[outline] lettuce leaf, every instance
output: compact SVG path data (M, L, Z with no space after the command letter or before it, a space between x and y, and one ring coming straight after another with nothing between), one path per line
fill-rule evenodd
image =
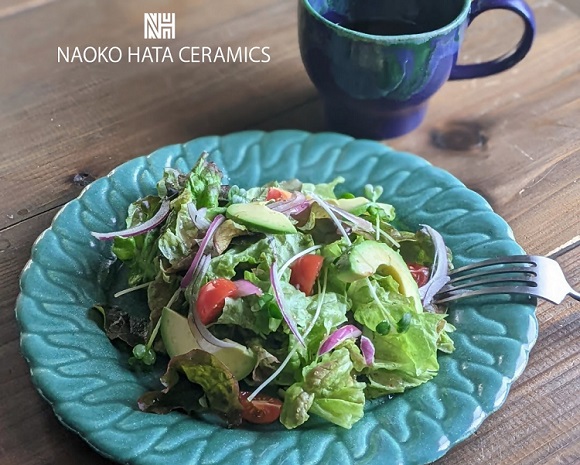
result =
M285 393L283 406L281 411L280 422L288 429L296 428L306 422L309 418L308 412L312 406L314 399L314 394L305 391L301 383L295 383L287 389Z
M295 338L291 338L290 348L297 347L297 353L303 359L302 366L311 362L315 359L319 348L323 340L339 326L347 321L347 302L344 297L332 292L327 292L321 305L320 314L311 331L305 339L306 348L299 344ZM307 297L302 293L289 286L294 292L304 296L304 304L300 305L293 305L297 301L290 299L290 303L289 308L294 316L297 323L301 328L303 333L305 328L309 326L316 312L321 295L317 294ZM286 289L284 294L287 295Z
M309 334L304 338L306 347L302 346L290 332L286 326L282 326L284 332L288 338L288 351L295 349L295 353L286 367L276 379L277 384L288 385L301 379L301 368L316 360L318 350L323 340L339 326L347 321L347 303L343 296L327 291L322 302L319 316ZM301 333L304 334L305 329L310 326L322 296L318 294L308 297L287 283L282 283L289 312L293 315Z
M367 367L366 361L359 347L358 347L353 339L347 339L337 347L342 347L346 348L349 352L350 357L353 363L353 366L356 372L359 373L363 372Z
M187 205L192 202L199 209L204 207L210 209L218 207L222 176L221 172L214 163L207 161L208 154L204 152L185 180L172 170L165 170L164 179L158 185L158 191L163 192L177 189L178 194L171 202L171 211L166 221L164 229L159 239L159 250L175 269L186 269L189 264L188 259L191 254L198 234L198 230L190 217Z
M273 235L271 245L266 237L257 241L243 240L231 246L225 253L212 259L206 277L208 281L220 277L231 279L239 272L249 270L255 275L252 282L262 288L263 291L267 291L269 286L269 267L274 259L273 249L275 250L279 266L299 252L313 245L311 237L307 235L298 233L287 235ZM289 272L285 272L288 277Z
M434 257L434 246L430 235L420 230L416 233L404 232L399 233L401 237L396 238L400 245L400 252L406 263L416 263L416 264L429 266L433 263Z
M439 337L437 341L437 346L438 350L447 353L452 353L455 349L454 343L449 334L449 333L454 332L456 328L445 320L439 320L437 329L439 333Z
M410 387L417 386L431 379L437 374L439 367L437 357L438 343L440 336L446 325L441 323L446 315L425 312L425 313L412 313L411 322L407 331L403 333L394 332L384 336L376 333L365 332L375 346L375 362L368 374L369 384L366 392L368 396L372 398L387 394L399 393Z
M339 176L329 183L321 183L317 184L307 183L303 183L301 189L303 193L313 193L324 199L337 199L336 195L334 191L337 185L345 182L345 178Z
M402 392L408 388L417 386L431 379L438 371L437 350L454 351L453 342L448 335L454 328L444 320L446 315L423 312L417 313L411 299L398 293L398 284L391 276L372 279L355 281L348 290L348 295L352 300L352 309L355 320L365 327L364 333L369 337L375 346L375 362L373 366L364 370L368 377L367 395L374 398L382 395ZM377 332L377 326L386 321L391 329L388 334L382 335Z
M273 260L272 248L265 238L246 248L235 246L224 254L212 260L206 278L210 280L219 276L231 279L237 272L238 266L247 268L259 264L256 268L245 270L243 278L257 285L265 293L271 293L271 284L269 278L268 264ZM254 295L239 299L227 298L222 313L216 323L220 325L236 325L252 331L256 334L264 337L280 328L282 320L281 314L277 317L273 317L261 300ZM307 309L311 301L301 292L297 290L286 281L281 281L281 287L285 297L287 310L292 314L299 327L303 328L309 323L311 316ZM308 244L300 245L297 241L289 240L284 235L277 239L279 253L290 256L308 246Z
M252 331L257 335L264 336L275 330L270 328L270 316L267 310L260 307L257 300L254 296L247 296L249 297L233 299L231 298L226 298L224 307L222 312L216 323L218 325L235 325Z
M231 204L240 203L248 203L256 201L260 201L265 200L268 192L268 187L258 187L247 189L241 188L236 185L229 186L227 199Z
M103 329L109 339L112 340L118 339L133 347L138 344L144 344L148 335L148 318L135 315L125 311L118 307L109 305L103 305L97 304L92 307L89 312L93 310L98 311L103 318Z
M185 354L174 357L170 360L166 373L160 378L165 389L146 393L138 401L139 408L144 411L155 413L166 413L175 409L182 409L189 413L201 410L197 405L202 401L202 396L206 399L209 410L225 418L229 426L238 426L241 422L242 407L239 401L239 388L238 383L226 366L213 355L199 349L195 349ZM186 379L189 383L184 385Z
M303 381L294 384L287 391L281 413L280 421L289 429L295 428L308 419L308 412L321 417L333 423L348 429L362 417L365 400L364 389L366 384L357 381L353 374L354 367L350 357L349 350L343 347L326 354L318 361L313 362L302 370Z
M169 262L172 267L176 269L187 269L188 263L180 264L192 253L192 249L199 232L197 228L191 219L187 206L190 203L195 203L195 198L189 189L185 188L175 199L171 201L171 211L166 221L163 232L160 237L158 246L161 253Z
M286 325L282 323L281 315L277 317L273 317L266 305L262 304L262 299L252 296L236 299L227 298L222 313L218 319L215 326L221 337L228 337L235 340L233 327L239 327L251 331L262 338L263 348L280 360L284 359L291 350L295 348L295 353L288 364L276 379L276 383L280 385L290 385L301 378L301 369L316 359L318 350L324 338L339 326L347 321L346 315L348 304L345 296L330 292L326 292L320 310L319 316L309 334L305 337L306 347L299 344ZM309 327L316 312L322 295L307 296L285 281L281 281L281 288L285 298L286 309L292 316L302 334ZM265 292L271 292L269 281L265 283L257 279L255 275L247 271L244 278L250 280L263 288ZM278 342L281 340L287 341L282 351ZM277 342L274 346L270 346L266 338ZM276 338L268 338L273 334L278 334ZM228 333L228 329L233 332Z
M116 237L113 242L112 251L129 268L128 281L129 287L135 286L150 281L154 279L157 273L158 267L158 262L156 259L158 252L157 243L159 236L159 228L156 228L144 234L126 238ZM133 203L129 206L126 221L127 229L143 223L153 217L159 208L162 200L156 196L147 196Z
M240 225L229 219L227 219L217 228L212 239L214 251L216 255L221 255L228 248L235 237L251 234L245 226Z
M236 275L236 269L240 264L246 269L250 269L262 262L272 263L272 253L269 245L265 238L253 243L243 240L236 244L231 246L225 253L212 259L205 278L209 281L220 277L230 279Z
M355 320L375 332L377 326L386 320L392 326L396 326L396 322L400 321L406 313L416 312L413 300L411 298L404 296L398 292L398 283L390 276L384 277L358 280L351 284L348 290L348 296L352 302L352 310Z
M147 287L147 299L150 312L150 332L154 328L161 316L162 310L166 306L177 290L179 286L179 282L175 275L171 275L169 281L166 281L162 271L160 271L153 282Z
M157 189L159 197L164 198L171 198L183 191L187 182L187 175L174 168L165 168L164 170L162 179L157 183Z
M222 179L223 175L215 163L207 161L208 154L204 152L201 156L198 161L189 174L186 187L191 193L195 199L197 209L204 208L213 208L217 207L220 193Z
M235 299L226 298L224 308L216 323L220 325L236 325L252 331L258 335L265 336L282 328L285 333L290 334L289 330L285 325L281 326L282 319L273 317L264 306L260 306L260 299L254 296ZM308 352L300 352L307 360L315 354L323 338L327 336L335 328L346 321L347 302L343 297L336 294L327 292L321 307L320 315L312 330L306 339ZM320 295L307 296L285 281L281 281L281 288L285 298L286 309L292 316L297 325L303 332L310 324L318 306ZM249 273L245 273L245 279L253 277L251 281L265 285ZM295 339L291 338L293 347Z
M204 391L200 385L191 383L187 378L182 376L172 385L161 391L150 391L145 393L140 396L137 402L139 409L145 412L159 414L166 414L174 410L181 410L189 415L206 410L202 404L202 399L204 395Z
M261 383L271 375L280 364L280 360L263 347L263 343L259 338L255 338L248 341L248 346L252 352L256 355L256 364L252 372L252 381L257 384Z

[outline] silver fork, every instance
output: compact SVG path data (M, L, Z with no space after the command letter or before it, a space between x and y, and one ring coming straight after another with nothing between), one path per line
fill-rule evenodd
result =
M490 294L526 294L547 300L555 304L561 303L567 295L580 301L580 293L574 290L567 281L565 276L558 262L550 258L539 256L518 255L494 258L452 270L449 274L450 279L435 297L434 303L443 303L474 296ZM495 265L503 265L505 266L490 268Z

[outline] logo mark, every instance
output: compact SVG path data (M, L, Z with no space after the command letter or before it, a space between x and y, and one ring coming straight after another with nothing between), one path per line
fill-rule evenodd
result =
M175 13L144 13L144 39L175 39Z

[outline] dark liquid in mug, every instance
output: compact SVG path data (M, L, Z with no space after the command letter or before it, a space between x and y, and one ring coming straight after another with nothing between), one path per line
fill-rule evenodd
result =
M354 31L372 35L392 36L418 34L432 31L438 28L438 27L426 24L418 24L412 21L371 19L372 20L363 20L339 22L338 24L343 27Z

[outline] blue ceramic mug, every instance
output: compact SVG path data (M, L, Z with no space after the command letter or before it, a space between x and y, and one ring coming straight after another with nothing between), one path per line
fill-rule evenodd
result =
M425 114L428 100L448 79L464 79L486 76L504 71L519 62L531 48L535 32L535 22L532 9L522 0L407 0L299 0L299 40L302 59L309 75L322 97L329 126L332 130L366 138L383 139L402 135L415 129L421 122ZM523 19L525 27L521 40L513 52L490 62L468 65L457 65L456 61L466 27L480 14L491 9L505 9L515 12Z

